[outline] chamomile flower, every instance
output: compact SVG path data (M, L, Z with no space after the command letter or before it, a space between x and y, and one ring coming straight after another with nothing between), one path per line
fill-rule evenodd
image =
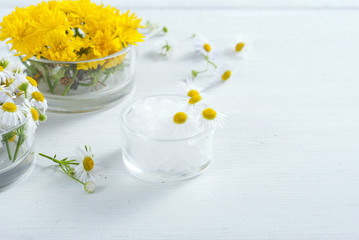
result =
M197 112L202 109L213 104L214 103L213 98L212 96L207 94L201 93L201 95L196 95L192 97L189 98L187 102L187 106Z
M75 153L74 159L79 163L74 169L74 173L76 178L85 183L94 178L96 178L96 173L93 153L91 151L91 147L85 145L84 149L78 149Z
M27 91L27 90L29 86L29 82L26 80L25 75L21 74L14 74L13 79L13 83L12 81L11 87L13 90L14 91L23 91L23 92Z
M164 56L168 56L172 54L175 45L175 41L170 37L166 37L166 38L158 40L154 44L157 49L157 51L160 55Z
M20 106L15 105L13 102L6 102L5 104L4 102L0 108L0 129L4 129L14 127L19 125L19 124L23 123L26 118L26 117L24 113L24 109Z
M208 60L211 60L215 58L216 54L215 45L207 38L201 35L199 35L195 37L195 47L196 51L200 52L202 55L208 57Z
M188 77L185 79L177 82L177 89L179 90L179 94L191 97L198 94L199 95L205 88L205 86L202 81L195 81L192 77Z
M202 127L206 129L211 128L223 128L225 124L226 120L226 116L220 113L216 112L213 108L208 107L204 109L203 109L201 113L200 123Z
M243 35L237 35L234 42L232 44L230 51L236 55L237 57L244 58L247 56L251 49L252 42L251 41L249 38Z
M11 91L5 88L5 86L0 86L0 104L7 102L13 102L13 96Z
M162 112L163 116L165 120L161 126L159 133L159 136L171 138L181 138L190 136L195 133L198 126L198 120L196 115L194 111L186 106L184 102L173 102L172 105L168 106L166 112Z
M217 85L227 81L232 77L233 72L233 68L231 64L227 63L227 64L221 66L217 69L213 79L211 80L211 84L210 88L216 87Z
M37 89L38 84L36 80L31 77L27 76L25 76L26 80L29 82L28 93L31 94L36 91L38 91L38 87Z
M30 111L32 119L35 124L35 126L39 125L39 120L41 113L39 113L39 111L35 108L31 107L33 108L30 108Z
M3 85L9 85L9 81L10 83L13 76L13 74L12 73L5 69L1 66L0 67L0 82L1 80L0 84Z
M198 128L198 123L197 118L193 111L189 111L185 112L180 111L173 114L171 120L170 118L171 123L169 125L169 133L170 133L172 137L179 138L186 137L190 136L194 134Z
M12 73L14 74L18 74L23 73L24 69L25 71L25 67L21 62L21 61L17 59L13 59L7 67L6 70L7 70Z
M35 91L31 93L30 99L29 101L31 106L33 106L37 108L42 111L46 111L47 107L47 101L44 97L42 93L38 91Z

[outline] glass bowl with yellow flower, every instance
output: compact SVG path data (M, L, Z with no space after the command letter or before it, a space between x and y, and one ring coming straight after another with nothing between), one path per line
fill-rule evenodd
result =
M141 20L133 13L120 11L114 7L94 4L89 0L64 0L43 2L37 5L24 8L17 8L10 14L4 17L0 25L0 40L6 41L13 53L21 58L26 68L25 72L38 83L38 87L49 101L50 110L66 112L83 112L102 109L117 102L130 93L134 86L134 78L136 58L136 46L138 42L144 41L144 36L137 30L141 27Z
M0 62L0 188L4 188L14 182L28 171L32 165L34 157L34 152L33 147L35 132L39 122L46 120L45 112L47 108L47 102L37 87L36 81L30 77L22 73L22 69L6 59L1 59Z

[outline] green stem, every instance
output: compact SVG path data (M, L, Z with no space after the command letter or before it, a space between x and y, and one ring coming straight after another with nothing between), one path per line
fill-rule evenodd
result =
M99 74L94 74L94 79L91 83L87 84L83 83L78 83L79 85L84 86L91 87L96 85L99 80L100 79Z
M12 157L9 145L8 138L6 138L5 143L8 154L9 160L12 160Z
M49 156L41 153L38 154L41 156L47 158L57 163L60 163L60 161L55 159L55 158Z
M59 80L59 78L55 78L54 81L53 88L55 89L57 87Z
M44 63L40 63L40 64L44 69L45 75L44 77L49 87L50 92L53 94L54 94L54 90L52 84L51 85L51 80L45 64Z
M109 77L110 75L111 74L106 74L106 76L102 82L103 83L105 83Z
M42 153L39 153L40 156L47 158L51 160L56 163L65 165L70 164L75 165L79 165L79 163L73 161L77 161L75 160L67 160L67 158L66 158L62 160L57 160L55 157L57 156L53 157L51 157Z
M73 78L71 82L64 90L62 94L62 96L65 96L74 82L77 76L78 70L77 68L74 73Z
M78 179L68 174L68 176L69 176L73 179L84 185L86 184L84 183Z
M208 63L212 65L212 67L213 65L215 69L217 69L217 65L213 62L207 59Z
M77 165L80 163L73 163L74 160L65 161L63 160L60 161L60 160L55 159L55 157L51 157L47 155L40 153L38 154L41 156L47 158L51 160L56 163L58 163L61 168L63 171L65 173L70 177L75 180L84 185L86 184L84 183L78 179L74 177L70 174L69 175L69 170L72 169L68 166L66 165L71 164ZM64 164L65 168L63 166ZM67 159L66 157L65 159Z
M21 145L22 145L23 141L24 133L23 135L24 130L24 126L21 126L20 129L20 133L17 135L19 136L16 147L13 160L12 161L14 162L16 160L18 153L19 150Z

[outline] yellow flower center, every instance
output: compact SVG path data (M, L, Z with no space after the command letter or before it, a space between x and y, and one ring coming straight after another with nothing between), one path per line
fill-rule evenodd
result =
M222 76L222 80L225 81L230 78L231 74L231 72L232 71L228 70L225 72L224 73Z
M211 47L210 44L206 43L203 45L203 47L206 52L210 52L211 51Z
M196 90L190 90L190 92L189 90L187 94L189 98L190 97L191 97L199 95L199 92Z
M15 112L17 110L17 106L13 103L9 102L7 102L3 104L2 107L3 110L9 112Z
M211 108L206 108L208 109L203 110L202 114L204 118L208 120L212 120L215 119L217 114L216 111Z
M188 102L190 104L194 104L200 101L202 98L200 95L195 95L191 97Z
M32 117L35 122L39 119L39 115L37 110L33 108L31 108L31 111L30 109Z
M39 86L38 85L36 81L37 80L35 80L32 78L28 76L26 76L26 78L31 85L35 87Z
M187 114L183 112L179 112L175 114L173 118L173 121L177 124L184 124L182 123L186 122L187 118Z
M44 96L42 95L43 94L37 91L36 91L32 93L32 98L36 99L35 100L43 102L44 100Z
M235 51L238 52L239 52L244 48L245 44L243 42L239 42L241 43L236 44Z
M94 166L94 162L92 158L88 156L86 156L83 161L83 166L84 168L87 172L92 170Z
M1 65L0 68L0 72L4 70L4 69Z

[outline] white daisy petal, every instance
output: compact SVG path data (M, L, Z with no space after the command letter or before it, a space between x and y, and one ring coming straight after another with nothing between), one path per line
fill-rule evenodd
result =
M5 102L0 108L0 129L5 129L12 128L18 126L23 123L26 119L25 111L24 107L20 106L16 106L13 102Z
M226 118L227 118L225 115L218 112L213 108L207 106L201 109L200 125L203 129L216 128L223 128L226 122Z
M251 51L252 45L252 41L247 36L243 35L237 35L234 42L233 42L231 47L230 52L236 54L234 55L240 58L246 58L249 54Z

